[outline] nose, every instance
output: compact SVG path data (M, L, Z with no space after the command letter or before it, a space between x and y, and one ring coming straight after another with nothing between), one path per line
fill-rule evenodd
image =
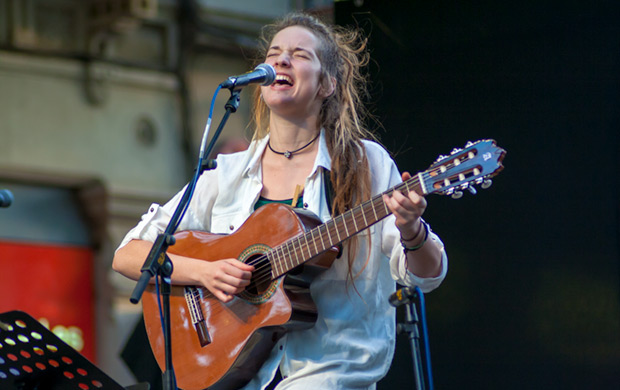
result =
M288 67L290 64L290 58L287 52L283 51L276 57L275 64L276 65L284 67Z

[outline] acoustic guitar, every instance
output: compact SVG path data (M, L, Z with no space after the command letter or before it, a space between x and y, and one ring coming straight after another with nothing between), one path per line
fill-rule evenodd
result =
M336 246L345 240L387 217L390 213L380 194L323 224L308 211L279 204L269 204L256 210L237 231L227 236L196 231L184 231L175 234L176 243L169 248L169 252L213 262L225 258L235 258L255 266L250 285L228 303L221 302L205 288L197 286L172 286L170 301L172 360L179 387L186 390L209 389L236 389L248 383L258 371L277 342L287 331L312 328L317 317L317 310L310 296L309 286L315 276L330 267L338 253ZM458 197L464 189L473 189L476 184L485 189L490 183L490 178L503 170L502 161L506 152L497 146L492 139L467 144L464 149L456 149L448 156L442 156L427 170L385 192L390 195L395 189L405 194L413 190L422 195L443 194ZM142 298L144 319L150 344L160 368L165 370L165 352L157 293L154 285L149 285Z

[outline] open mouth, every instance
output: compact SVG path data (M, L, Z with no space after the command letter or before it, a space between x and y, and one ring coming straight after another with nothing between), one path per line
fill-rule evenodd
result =
M289 76L281 74L278 74L275 79L274 84L278 85L282 85L291 86L294 84L292 79Z

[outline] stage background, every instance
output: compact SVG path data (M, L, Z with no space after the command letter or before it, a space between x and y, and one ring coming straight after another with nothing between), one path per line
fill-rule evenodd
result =
M490 189L458 199L430 196L426 218L445 242L450 262L447 279L438 290L426 295L431 354L436 388L517 389L542 388L561 389L617 389L620 385L619 194L618 183L620 145L618 133L620 29L617 1L561 2L364 1L361 7L347 0L335 3L338 24L357 24L370 33L372 96L371 106L385 127L380 139L393 154L401 170L419 171L427 168L439 154L445 154L471 140L491 138L508 151L505 167ZM401 335L392 370L379 389L414 388L408 339Z

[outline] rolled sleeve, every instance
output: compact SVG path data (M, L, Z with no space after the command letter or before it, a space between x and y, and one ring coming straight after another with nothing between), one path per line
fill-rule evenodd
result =
M156 203L151 204L147 212L143 214L139 223L128 232L117 249L117 251L132 240L136 239L154 242L157 238L159 234L163 233L166 229L170 221L179 201L181 192L163 206ZM192 208L190 206L186 211L178 229L183 230L188 230L192 229L199 230L205 230L203 225L196 217Z
M438 243L441 248L441 271L438 276L426 278L420 277L411 272L407 268L407 263L405 254L401 245L394 245L390 261L391 273L398 283L402 285L411 287L415 286L419 287L422 292L426 293L431 291L438 287L446 277L448 266L447 255L442 242L436 234L431 231L428 238Z
M123 247L132 240L137 239L149 241L155 241L158 235L165 230L167 224L161 221L169 221L170 217L169 213L164 208L158 204L154 203L149 208L147 212L143 214L139 223L127 233L119 246L117 250Z

